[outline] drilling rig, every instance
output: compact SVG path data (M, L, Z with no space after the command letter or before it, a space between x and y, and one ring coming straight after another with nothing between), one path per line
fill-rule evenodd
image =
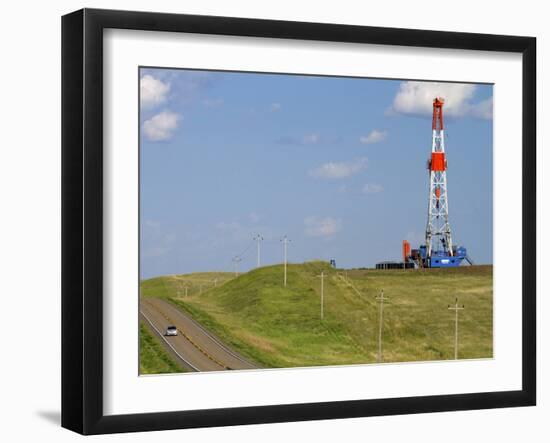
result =
M428 213L425 236L425 244L416 249L410 249L410 245L407 241L403 241L403 257L404 263L414 262L417 267L439 268L444 267L453 267L460 266L465 259L469 264L473 264L467 253L466 248L454 246L449 219L449 209L447 187L447 162L445 150L445 140L443 112L444 98L434 98L433 103L432 134L432 142L431 155L427 163L427 167L429 175L429 188Z
M449 209L447 189L447 162L445 150L445 140L443 112L444 98L436 97L433 101L432 140L431 155L427 163L429 178L428 214L425 235L425 244L420 245L418 249L411 249L411 245L407 240L403 240L402 251L402 262L390 261L376 263L376 269L442 268L457 267L466 262L473 266L473 262L467 254L466 248L457 246L453 243L452 233L449 221Z

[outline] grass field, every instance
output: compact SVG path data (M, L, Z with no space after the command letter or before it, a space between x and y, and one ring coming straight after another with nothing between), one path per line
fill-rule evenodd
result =
M154 337L144 325L140 321L140 374L150 374L171 373L184 372L184 369L179 366L163 348L161 344L156 337Z
M141 294L146 296L151 295L165 297L163 296L178 297L178 296L185 297L187 287L187 295L200 295L210 289L217 287L234 278L234 274L225 272L204 272L190 274L163 276L150 279L141 282Z
M373 363L377 360L379 311L375 297L383 289L388 300L384 305L383 362L442 360L454 358L454 313L447 308L456 298L466 307L459 315L459 358L492 358L492 324L493 313L492 266L463 267L450 269L408 270L335 270L323 261L292 265L288 266L288 287L283 287L283 266L279 265L263 267L235 277L230 273L209 273L158 277L141 283L142 296L157 296L166 298L191 315L241 353L264 367L286 367ZM320 272L325 271L324 321L320 319ZM216 279L218 284L205 286L204 281ZM185 284L190 288L186 298L181 289ZM203 282L202 294L198 288L199 280Z

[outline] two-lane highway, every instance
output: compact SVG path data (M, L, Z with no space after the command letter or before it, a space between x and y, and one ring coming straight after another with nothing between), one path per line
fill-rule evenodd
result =
M140 300L140 315L144 322L153 332L157 334L167 347L172 355L178 359L183 366L193 371L211 371L253 369L257 367L221 342L218 338L204 328L196 321L167 301L159 298L145 297ZM163 335L168 325L176 326L179 335L167 337Z

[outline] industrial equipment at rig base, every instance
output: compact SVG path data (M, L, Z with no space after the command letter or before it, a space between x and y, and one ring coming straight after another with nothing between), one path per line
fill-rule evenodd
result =
M433 102L432 135L432 143L431 156L427 164L430 179L428 211L426 230L425 244L411 250L410 244L407 240L403 240L403 262L383 262L376 265L376 269L417 268L432 268L455 267L460 266L464 261L473 264L464 247L454 245L449 220L449 211L446 174L447 164L445 149L443 109L444 98L435 98Z

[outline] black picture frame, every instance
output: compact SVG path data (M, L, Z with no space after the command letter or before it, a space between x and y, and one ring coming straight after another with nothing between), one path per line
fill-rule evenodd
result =
M83 9L64 16L62 20L62 426L82 434L96 434L311 420L524 406L536 405L536 38L526 37L431 31L207 16ZM103 410L103 311L102 288L103 250L103 183L103 87L103 31L108 28L307 40L434 48L446 48L517 53L522 54L522 159L523 186L522 219L522 389L515 391L476 393L265 406L105 416Z

